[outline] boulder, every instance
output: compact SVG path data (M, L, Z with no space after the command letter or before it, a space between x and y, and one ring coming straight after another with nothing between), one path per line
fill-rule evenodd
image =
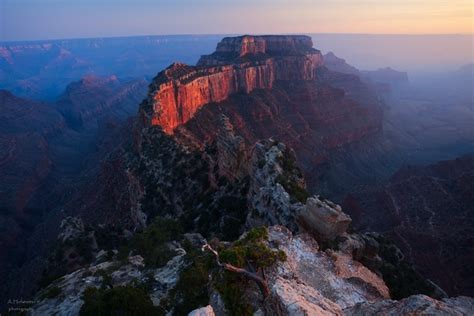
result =
M304 210L299 215L298 221L307 229L319 237L326 240L333 240L338 236L343 235L347 230L351 222L351 218L343 212L340 206L333 203L331 201L319 199L318 197L312 197L307 199Z

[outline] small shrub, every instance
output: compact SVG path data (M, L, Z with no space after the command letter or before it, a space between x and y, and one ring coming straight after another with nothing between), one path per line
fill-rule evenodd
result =
M265 227L251 229L242 239L237 241L229 248L220 250L220 258L222 262L230 263L235 266L248 269L250 264L252 270L257 271L258 269L270 267L278 261L286 261L286 255L283 251L270 249L265 243L268 239L268 231ZM252 315L254 311L252 306L248 303L245 297L245 288L248 286L249 280L235 273L224 271L219 280L216 284L216 288L222 296L227 310L232 315Z
M279 162L283 170L283 174L279 175L276 180L283 186L293 200L305 203L307 198L311 196L310 195L305 188L300 185L297 180L303 177L303 175L299 167L297 166L296 161L293 155L289 149L285 149L282 156L279 158Z
M117 256L117 260L121 261L122 262L126 262L128 258L130 251L129 247L125 245L123 246L121 246L118 250Z
M212 267L214 263L214 259L209 253L202 253L200 249L197 249L189 243L184 243L184 247L187 253L185 259L190 265L182 271L179 279L175 287L170 291L170 295L165 299L160 304L164 310L168 310L174 307L174 315L186 315L194 309L200 306L206 306L209 301L208 285Z
M310 195L310 194L293 180L291 178L284 175L279 175L276 180L277 182L281 184L288 193L293 200L298 201L302 203L305 203L308 197L309 199Z
M112 278L110 274L107 271L103 270L98 270L96 274L102 277L102 286L104 289L108 287L112 288Z
M134 236L130 244L130 248L135 249L138 253L144 257L146 265L157 267L164 266L176 253L170 249L166 243L167 243L173 240L179 240L182 232L181 227L178 222L174 220L157 217L144 231Z
M226 309L231 316L249 316L254 314L255 310L245 297L245 290L248 286L249 281L241 276L227 271L224 272L219 279L215 287L221 295L225 305Z

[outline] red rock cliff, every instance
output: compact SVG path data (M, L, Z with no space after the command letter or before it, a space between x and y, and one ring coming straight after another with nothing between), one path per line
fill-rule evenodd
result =
M252 36L246 35L239 37L228 37L223 39L217 46L216 52L214 54L201 58L200 63L208 59L209 56L214 57L221 54L236 54L241 57L242 57L248 54L271 54L275 55L279 54L292 55L300 55L306 53L315 52L311 38L307 36L278 36L274 35L264 36Z
M218 44L216 52L207 56L203 56L196 67L175 63L157 75L152 85L153 92L150 99L152 106L146 115L150 120L151 125L160 125L166 133L172 134L175 128L189 121L200 108L209 103L224 101L231 95L239 92L247 94L256 89L271 89L277 80L315 80L315 70L322 65L322 54L313 48L311 38L304 36L243 36L232 38L225 38Z

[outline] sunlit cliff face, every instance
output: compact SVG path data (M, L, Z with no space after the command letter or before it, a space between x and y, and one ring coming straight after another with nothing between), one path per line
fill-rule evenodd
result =
M202 106L209 103L223 101L231 95L239 92L248 94L256 89L271 89L276 80L315 80L315 70L322 65L322 54L314 48L310 36L245 36L233 38L226 38L218 44L216 52L207 56L203 56L196 67L175 63L157 76L156 80L157 90L153 97L153 114L151 120L151 125L160 125L166 133L171 134L176 127L189 121Z

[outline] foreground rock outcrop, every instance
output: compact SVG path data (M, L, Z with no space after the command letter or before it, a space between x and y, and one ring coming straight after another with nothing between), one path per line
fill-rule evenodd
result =
M60 278L38 294L38 302L33 308L33 316L66 311L72 315L78 315L82 308L94 308L88 296L95 291L91 287L112 295L114 289L130 290L136 286L148 290L142 294L156 309L174 314L191 313L195 315L227 315L235 310L261 312L273 315L377 315L381 314L396 315L411 312L428 315L433 312L446 315L470 315L474 299L461 297L441 301L423 296L412 296L400 301L391 300L391 290L384 281L383 267L386 254L379 253L382 249L375 236L350 234L348 230L349 218L340 207L325 199L303 195L305 184L297 168L294 153L282 143L269 140L256 144L251 150L237 146L224 146L219 153L210 151L204 156L209 161L219 156L225 148L230 170L241 169L240 173L251 179L247 193L239 186L240 194L244 194L248 204L238 211L248 213L243 227L250 230L233 243L221 242L215 247L225 254L220 259L223 263L234 257L225 255L226 249L239 256L254 248L239 248L254 237L261 241L251 245L263 254L278 253L281 259L263 269L264 280L269 290L269 295L263 302L260 292L253 283L241 278L236 278L208 259L200 250L206 238L196 233L181 234L175 229L170 236L166 232L175 225L168 221L152 224L139 233L140 238L151 237L147 242L152 244L164 234L169 242L155 244L150 250L169 257L168 261L156 267L141 241L134 247L135 242L127 243L134 248L126 248L126 260L120 259L123 250L110 249L98 251L104 241L99 239L94 262ZM78 239L84 232L84 226L80 220L69 218L63 225L64 232L58 238ZM222 177L228 176L228 183L221 180L213 185L220 188L208 197L208 206L219 202L227 187L242 180L223 172ZM223 116L220 142L228 143L237 138ZM209 236L222 236L219 230L204 230L205 226L197 225L188 232L202 232ZM253 155L239 168L233 163L241 158L233 153L250 151ZM184 219L200 207L194 202L191 208L184 207L177 213ZM211 222L220 220L210 217L202 210L194 222L200 223L200 216ZM174 153L181 165L190 156ZM382 250L390 256L400 256L394 248ZM151 159L149 147L143 154L142 159ZM171 184L187 185L167 176ZM248 269L246 263L236 262L239 268ZM251 228L263 225L270 227L256 231ZM162 140L155 136L156 145L161 146ZM172 255L163 252L163 247L172 251ZM175 199L184 199L182 195L176 194ZM198 305L185 305L196 300ZM154 165L155 173L161 167ZM147 192L153 197L157 193ZM162 158L155 156L156 162ZM219 174L217 167L213 172Z
M345 254L330 251L326 252L320 250L316 241L308 235L303 234L294 236L285 228L281 226L269 228L269 243L277 245L278 249L283 250L287 256L287 261L277 265L268 275L269 283L275 305L270 305L269 308L274 308L274 312L286 315L304 314L311 315L341 315L343 310L362 302L372 302L389 297L389 291L382 279L358 262L353 261L351 257Z
M301 172L297 165L295 153L284 144L271 139L264 142L257 143L252 150L250 186L248 197L249 202L254 211L248 215L247 221L249 226L264 225L284 225L294 231L307 230L319 238L326 240L333 240L338 236L343 235L347 230L351 221L350 217L342 211L341 207L328 200L323 199L316 196L311 197L306 188L306 184Z

